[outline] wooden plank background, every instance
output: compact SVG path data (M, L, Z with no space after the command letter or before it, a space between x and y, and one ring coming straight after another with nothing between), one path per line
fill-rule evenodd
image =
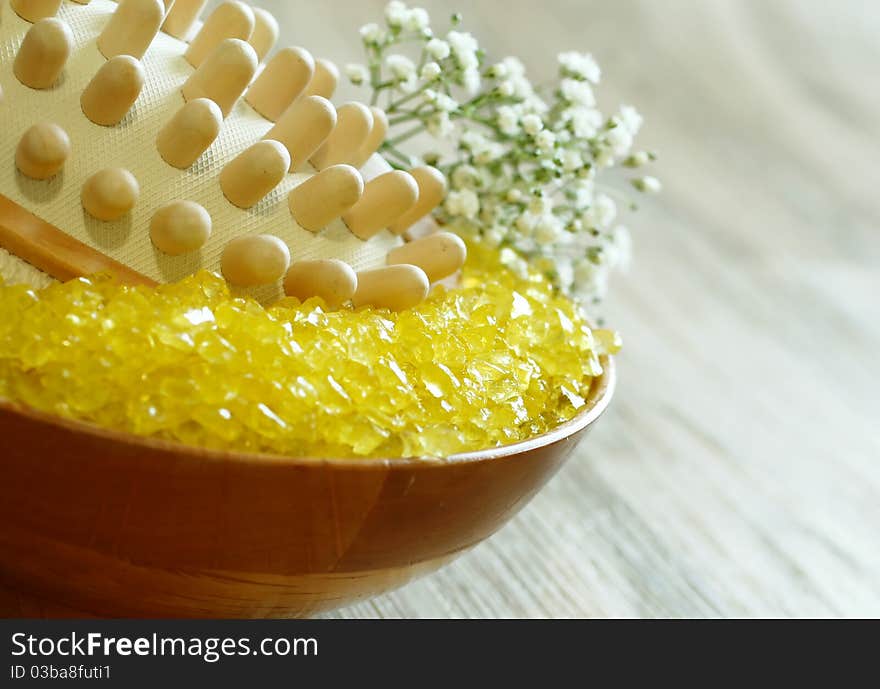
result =
M469 27L493 56L520 55L537 79L551 75L558 50L591 50L603 66L605 84L598 94L609 111L622 101L636 105L646 118L641 144L658 150L665 191L629 220L637 251L630 276L617 280L605 314L626 340L619 362L620 386L612 408L561 474L504 530L439 573L382 597L336 612L356 617L789 616L880 615L880 172L880 6L868 0L829 3L822 0L545 0L539 3L502 0L459 2ZM382 3L375 0L263 1L282 23L284 40L344 63L361 58L357 27L380 16ZM448 14L456 3L424 1L435 20Z

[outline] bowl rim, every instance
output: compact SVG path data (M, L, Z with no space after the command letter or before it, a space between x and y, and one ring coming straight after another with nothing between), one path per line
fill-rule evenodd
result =
M391 458L359 457L313 457L214 449L190 445L177 441L143 436L103 427L91 422L65 417L34 409L0 397L0 410L39 422L129 446L138 446L168 453L169 457L184 454L193 459L209 461L313 467L331 465L363 470L398 467L412 468L485 462L535 450L561 441L585 429L600 417L609 405L616 386L616 371L614 357L606 354L600 357L603 372L592 380L585 407L569 420L542 434L517 442L486 449L453 454L446 457L403 457Z

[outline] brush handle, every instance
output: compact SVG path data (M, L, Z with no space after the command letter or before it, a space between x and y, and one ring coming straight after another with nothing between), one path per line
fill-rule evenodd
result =
M6 197L0 194L0 246L56 279L63 281L96 273L112 273L122 284L156 286L156 282L79 241L24 209Z

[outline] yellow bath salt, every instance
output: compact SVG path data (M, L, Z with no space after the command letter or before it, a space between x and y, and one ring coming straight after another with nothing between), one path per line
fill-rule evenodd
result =
M164 438L207 447L317 457L441 456L507 444L544 432L577 414L593 377L601 373L600 354L617 352L620 343L612 331L590 329L572 302L554 292L543 277L518 278L499 266L494 254L472 247L458 289L438 288L419 306L399 313L370 308L329 310L320 299L286 299L268 310L251 299L232 297L223 279L208 271L160 288L124 287L103 276L76 280L42 289L0 285L0 397L40 410L144 436Z

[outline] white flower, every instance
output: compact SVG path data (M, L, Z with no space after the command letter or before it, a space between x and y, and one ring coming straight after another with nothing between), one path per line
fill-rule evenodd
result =
M497 86L497 90L500 95L504 97L510 97L516 94L516 86L511 80L507 80L502 82Z
M597 134L598 130L602 123L602 116L599 111L591 108L577 107L568 109L563 116L568 118L571 123L572 130L575 136L581 139L587 139L592 138Z
M620 107L619 120L627 129L632 137L635 137L641 129L643 118L633 106L623 105Z
M471 34L451 30L447 36L447 40L458 62L463 69L471 69L479 66L479 61L477 56L477 52L479 48L477 41Z
M633 136L628 127L620 123L616 127L610 130L606 133L605 138L610 148L612 154L619 157L627 154L631 148L633 143Z
M534 237L538 244L546 246L554 244L557 240L562 231L561 221L555 215L547 214L540 218L535 227L534 232Z
M556 141L556 137L554 133L548 130L540 131L535 138L536 145L543 151L549 151L554 148Z
M510 106L498 106L497 111L496 122L501 132L509 136L516 135L519 131L519 117L516 109Z
M460 165L451 173L451 181L453 188L458 189L473 188L479 177L478 171L472 165Z
M398 54L390 54L385 59L385 65L395 78L399 81L406 81L415 77L416 69L414 63L406 56Z
M656 177L650 176L643 176L645 177L638 178L632 181L633 186L639 191L649 193L656 193L660 192L662 188L662 184Z
M540 194L533 196L529 203L529 212L536 216L544 215L550 212L552 208L552 203L543 190Z
M600 227L608 227L613 221L617 214L617 206L613 199L604 194L598 194L595 199L593 209L593 214L596 224Z
M503 156L504 152L504 147L500 144L496 142L487 142L487 144L479 150L474 152L474 159L477 164L485 165Z
M351 82L356 85L359 85L369 80L369 73L367 68L363 64L352 63L345 66L345 72Z
M442 111L432 115L426 120L425 125L429 133L434 136L440 138L446 137L452 134L454 130L454 126L447 112Z
M478 69L474 68L467 68L462 75L462 84L469 95L475 95L479 90L481 83L481 78Z
M446 200L445 205L446 210L453 216L462 217L472 220L476 217L480 209L480 203L479 198L476 193L468 189L463 190L456 190L449 193Z
M522 62L517 57L510 56L503 59L498 65L506 71L506 76L515 77L523 77L525 74L525 68Z
M592 89L588 83L571 79L563 79L560 85L560 88L563 98L570 103L590 107L594 106L596 101Z
M446 58L450 55L450 45L444 40L433 38L426 44L425 49L428 54L436 60L442 60Z
M399 0L391 0L385 7L385 17L389 26L397 28L402 27L409 14L409 11L405 3Z
M498 63L489 68L488 73L488 77L496 79L503 79L509 76L509 71L507 66L503 63Z
M473 150L481 149L486 146L487 142L486 138L479 132L473 129L469 129L464 132L460 138L460 142L463 147Z
M384 42L385 35L381 28L376 23L369 23L362 26L360 30L360 34L365 43L372 44L378 44Z
M592 282L599 268L591 261L587 258L582 258L574 263L574 282L586 285Z
M562 154L563 169L568 172L576 170L584 165L584 161L582 156L577 150L567 149Z
M497 226L493 226L484 232L483 237L483 241L491 248L497 248L505 238L505 234L504 230Z
M543 129L544 124L541 118L537 115L533 114L529 114L522 118L522 123L523 129L528 135L535 136Z
M521 190L516 188L511 188L513 189L509 189L505 197L507 201L513 203L517 203L521 201L523 197L523 194Z
M648 165L651 161L651 154L645 151L640 151L631 155L624 163L627 167L638 168Z
M409 10L404 19L404 28L411 31L421 31L429 26L430 18L428 12L423 8L417 7Z
M446 112L453 112L457 110L459 106L458 102L453 98L441 93L437 93L432 100L439 109Z
M421 79L425 81L432 81L439 77L442 71L438 63L434 62L427 62L422 68L420 75Z
M585 79L595 84L599 83L601 76L601 71L599 66L591 54L572 51L558 54L558 62L565 72L577 78Z

